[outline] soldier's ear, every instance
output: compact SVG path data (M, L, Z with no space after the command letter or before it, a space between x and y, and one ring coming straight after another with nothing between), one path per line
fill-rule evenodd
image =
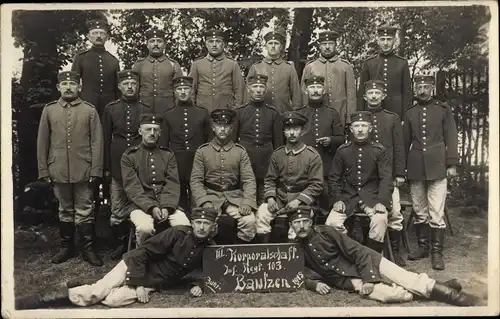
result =
M366 94L363 94L363 99L366 101L368 101L368 98Z
M58 82L56 85L56 88L59 92L60 88L60 84Z

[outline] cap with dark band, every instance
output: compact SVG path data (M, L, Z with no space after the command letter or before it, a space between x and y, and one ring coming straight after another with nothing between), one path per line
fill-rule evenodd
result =
M350 117L352 123L360 121L365 122L372 122L372 113L368 111L358 111L353 113L352 113Z
M280 27L276 29L265 34L264 39L267 43L270 40L277 40L284 44L286 41L286 30L282 27Z
M385 82L378 80L370 80L364 83L364 87L365 91L369 90L370 89L378 89L382 91L386 90L385 89Z
M307 117L301 113L294 111L288 111L283 114L283 126L304 126L308 121Z
M94 29L103 29L109 32L110 27L109 26L108 22L104 20L99 20L95 19L97 20L89 20L87 23L88 32Z
M255 84L266 84L268 79L268 76L261 74L255 74L257 75L250 76L248 79L248 85Z
M324 84L325 80L326 79L322 76L316 75L312 75L305 79L305 85L307 86L315 84Z
M323 31L325 32L320 32L318 38L318 42L329 41L334 41L338 38L339 34L337 32L333 31Z
M414 78L414 83L419 84L435 84L435 80L433 75L415 75Z
M201 219L205 219L214 222L217 220L218 215L218 211L214 208L205 208L199 207L193 209L191 214L190 217L191 220Z
M58 81L59 83L63 81L74 81L78 83L80 82L80 74L74 71L63 71L58 74Z
M156 124L160 125L163 121L163 119L162 117L157 115L157 114L148 113L144 113L140 115L140 124Z
M314 210L312 207L308 206L298 206L297 208L288 210L284 212L288 215L289 222L297 219L306 218L313 218L314 216Z
M188 86L192 87L193 83L193 78L188 76L178 76L173 79L173 87L175 88L181 86Z
M397 27L389 25L385 24L387 25L383 25L377 28L377 32L379 36L393 36L396 34L397 28Z
M211 29L204 32L203 35L206 38L204 39L213 38L219 38L224 39L224 35L222 31L215 29Z
M219 124L231 124L236 115L236 111L235 111L231 109L217 109L211 112L211 117L213 122Z
M132 79L138 81L139 81L139 73L136 71L129 69L120 71L117 73L118 81L119 82Z
M145 32L146 37L148 40L154 38L161 38L161 39L165 38L165 32L161 30L154 28L150 29Z

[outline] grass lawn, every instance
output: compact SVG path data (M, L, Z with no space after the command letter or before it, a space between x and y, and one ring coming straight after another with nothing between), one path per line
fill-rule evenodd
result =
M486 211L477 216L463 216L458 209L449 209L455 234L452 238L447 230L445 241L445 254L446 271L431 270L430 259L408 262L407 269L416 272L426 272L430 277L440 280L458 278L466 291L475 294L481 298L483 307L487 305L487 242L488 224ZM93 267L82 261L80 256L58 266L50 263L51 257L58 251L59 245L58 230L53 226L42 229L43 234L48 238L47 243L25 233L16 232L15 241L14 271L15 275L15 296L19 297L29 295L57 285L65 285L66 281L74 277L101 276L114 267L117 262L109 259L109 251L104 250L99 253L106 264L102 267ZM190 298L186 289L181 289L152 294L149 304L136 303L128 307L141 308L161 307L165 308L222 307L338 307L349 306L364 307L383 306L383 304L365 299L356 294L337 290L325 296L321 296L309 291L303 290L292 293L206 294L199 298ZM424 307L446 306L445 304L429 301L414 301L394 306ZM416 244L413 228L409 228L409 234L412 250ZM108 307L101 305L97 305L91 308L104 309ZM394 305L384 305L389 307Z

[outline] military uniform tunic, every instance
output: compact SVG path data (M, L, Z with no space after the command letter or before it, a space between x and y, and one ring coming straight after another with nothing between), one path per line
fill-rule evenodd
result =
M137 99L128 100L123 98L110 103L106 106L103 117L104 147L104 169L110 172L111 176L118 181L122 181L121 170L121 158L124 152L128 147L140 144L142 139L138 133L139 123L139 115L145 113L150 113L149 107Z
M322 103L308 103L310 104L297 110L308 118L307 130L302 139L306 144L315 148L321 156L323 163L323 175L327 177L330 171L334 155L337 149L344 141L343 132L338 112L333 108ZM316 143L316 139L322 137L331 137L331 144L325 147L322 145Z
M80 95L82 99L90 103L95 106L101 119L106 105L120 97L120 93L118 89L118 83L117 74L120 70L118 59L103 48L92 47L91 49L78 54L74 58L71 70L79 73L82 81L82 90Z
M407 178L411 180L434 180L446 178L446 171L447 167L458 164L458 135L456 126L452 112L449 106L445 103L431 99L431 100L425 103L417 104L410 108L406 114L404 120L403 133L407 160Z
M178 62L163 55L157 58L150 56L137 60L131 68L140 74L140 80L139 93L142 101L151 107L153 112L161 115L169 109L174 107L173 78L177 76L182 76L182 71Z
M353 67L347 61L337 57L329 59L321 56L319 58L308 63L304 68L301 82L304 93L306 88L305 83L305 79L314 76L321 76L325 78L325 103L336 110L340 117L340 121L343 130L346 124L350 122L350 115L355 112L357 107L356 98L356 85ZM304 105L308 104L308 100L307 95L304 95Z
M226 201L235 206L239 207L243 205L248 205L256 210L256 182L248 155L244 147L231 141L227 144L223 146L219 145L214 139L212 141L199 147L195 154L191 176L190 185L193 199L196 206L201 206L207 202L211 202L216 209L220 209Z
M211 239L201 240L196 238L190 226L174 226L152 237L144 242L142 246L127 253L122 257L127 266L127 271L125 281L126 285L134 286L155 287L161 285L176 283L185 275L195 270L202 268L203 251L206 246L214 244Z
M331 204L342 200L346 206L346 215L349 216L354 213L360 201L370 207L374 207L379 202L389 209L391 202L393 187L393 181L392 168L387 151L381 144L375 142L367 141L363 143L348 142L339 147L334 157L333 164L328 180L329 196L332 200Z
M250 77L260 74L268 76L267 87L267 91L265 97L265 102L276 107L276 108L281 114L286 111L297 109L302 106L302 92L296 70L294 66L280 58L276 60L264 59L263 61L253 64L250 68L247 77L247 82Z
M129 202L124 209L124 213L128 215L134 210L139 209L146 213L150 214L153 207L166 208L172 213L177 209L180 193L180 188L177 165L174 154L168 149L162 146L150 148L141 143L140 145L132 146L126 150L121 159L121 164L123 183Z
M323 173L323 166L320 155L314 148L303 144L294 150L290 149L285 146L280 147L273 152L268 172L265 178L265 193L264 197L266 200L271 197L275 198L280 208L296 198L307 205L312 205L322 193L324 180Z
M193 62L188 76L193 77L193 93L195 97L195 104L206 109L210 112L216 109L223 108L235 108L241 106L243 102L244 80L238 63L223 54L215 58L210 55L208 55Z
M236 110L238 115L237 130L237 135L239 143L244 146L250 158L254 173L257 179L264 179L269 165L269 161L273 151L283 144L283 138L282 123L279 112L272 106L264 102L259 103L255 102L249 102L248 104Z
M364 92L364 83L369 80L380 80L385 82L385 92L387 95L382 104L384 108L396 114L401 118L411 105L412 101L411 81L410 76L408 62L407 60L393 53L386 55L380 53L368 59L364 62L362 71L360 77L358 95L358 110L366 110L367 106L363 98Z

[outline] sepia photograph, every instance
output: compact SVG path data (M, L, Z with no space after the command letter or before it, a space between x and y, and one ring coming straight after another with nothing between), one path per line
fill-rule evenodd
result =
M500 315L498 183L498 4L492 1L326 2L281 2L6 4L1 7L2 120L2 318L292 317Z

